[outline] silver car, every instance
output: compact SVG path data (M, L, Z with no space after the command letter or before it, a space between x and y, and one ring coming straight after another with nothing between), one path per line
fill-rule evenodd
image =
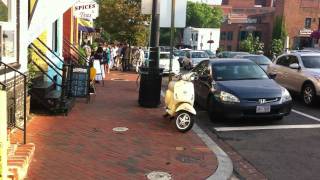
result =
M311 52L295 52L282 55L277 58L268 68L268 73L272 75L276 75L275 80L280 84L289 90L297 93L301 94L304 103L308 105L313 105L316 101L318 96L320 96L320 53L309 51Z
M204 60L208 60L210 59L208 54L204 51L197 51L193 50L191 51L187 51L182 63L184 68L184 69L189 70L193 68L199 63Z

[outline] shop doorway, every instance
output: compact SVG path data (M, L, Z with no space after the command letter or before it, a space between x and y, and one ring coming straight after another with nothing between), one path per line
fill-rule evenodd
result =
M301 49L308 48L312 47L313 43L312 42L312 38L308 37L295 37L294 44L294 49Z

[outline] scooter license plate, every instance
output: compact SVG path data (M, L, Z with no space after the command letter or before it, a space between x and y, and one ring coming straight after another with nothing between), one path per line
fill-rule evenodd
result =
M271 112L271 106L257 106L256 109L256 113L267 113Z

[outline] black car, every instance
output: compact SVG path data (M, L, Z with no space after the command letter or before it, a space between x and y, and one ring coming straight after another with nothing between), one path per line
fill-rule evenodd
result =
M196 103L203 107L207 108L209 114L211 119L230 118L234 119L249 118L272 118L276 120L280 120L291 112L292 104L292 100L288 91L273 80L255 63L246 59L218 59L216 60L205 60L198 64L191 72L196 77L194 81L195 91Z

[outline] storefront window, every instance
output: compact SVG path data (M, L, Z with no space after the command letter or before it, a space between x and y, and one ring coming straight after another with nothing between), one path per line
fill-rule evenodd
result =
M15 48L15 32L13 31L3 31L3 35L2 40L3 40L2 45L2 56L5 57L10 58L15 57L15 52L14 54Z
M9 18L9 11L8 4L8 0L0 0L0 21L4 22L8 22Z

